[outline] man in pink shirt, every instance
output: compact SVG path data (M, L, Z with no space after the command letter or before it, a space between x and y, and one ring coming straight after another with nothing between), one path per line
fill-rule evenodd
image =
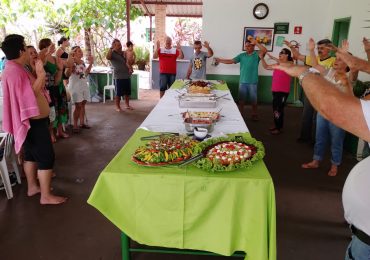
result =
M14 34L6 36L2 43L1 47L8 60L2 76L3 93L4 97L3 120L3 130L14 135L15 141L15 149L18 154L23 146L24 150L24 169L28 185L28 190L27 195L31 196L41 193L40 204L60 204L66 201L66 197L57 196L52 194L50 185L52 176L52 170L54 162L54 152L48 128L49 105L42 91L45 85L45 72L41 60L37 60L35 64L36 79L32 84L24 67L29 58L23 36Z

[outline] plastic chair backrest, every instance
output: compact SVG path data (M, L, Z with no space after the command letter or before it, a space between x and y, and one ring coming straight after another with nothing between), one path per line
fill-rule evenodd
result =
M111 67L109 71L107 71L107 86L114 85L114 69Z
M12 135L8 133L6 137L5 146L4 156L7 158L9 158L12 154L14 147L13 149L14 141L13 135Z

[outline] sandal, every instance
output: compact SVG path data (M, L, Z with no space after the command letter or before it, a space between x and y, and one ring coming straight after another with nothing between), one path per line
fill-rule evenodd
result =
M89 125L83 124L79 126L81 127L80 128L86 129L90 129L91 127Z

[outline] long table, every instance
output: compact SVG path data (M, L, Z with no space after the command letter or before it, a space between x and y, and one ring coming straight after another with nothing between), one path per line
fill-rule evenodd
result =
M231 255L236 251L242 251L246 253L245 260L276 260L276 219L274 186L270 175L263 161L259 161L249 169L238 170L233 172L212 174L201 170L192 165L181 168L176 166L158 167L146 167L137 165L131 161L131 156L139 145L144 144L140 137L151 135L157 131L170 131L181 130L177 118L168 114L178 113L178 106L167 107L172 104L175 94L179 90L173 89L168 91L142 124L125 145L101 173L88 201L122 231L134 240L144 245L186 249L202 250L224 255ZM220 121L212 134L218 135L239 132L249 132L244 122L227 121L229 116L225 116L225 122ZM233 100L222 100L219 105L223 107L221 114L232 116L238 121L241 117ZM229 90L222 90L225 94Z

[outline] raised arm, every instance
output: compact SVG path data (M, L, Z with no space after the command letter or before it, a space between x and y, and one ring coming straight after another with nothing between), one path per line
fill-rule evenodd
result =
M369 62L370 60L370 42L365 36L363 39L364 49L367 55L367 58Z
M33 82L32 87L33 90L35 94L37 94L41 92L41 91L45 86L46 75L45 71L43 67L43 63L39 58L35 63L36 80Z
M89 56L88 58L89 66L86 68L85 75L88 75L90 72L94 62L94 60L93 56Z
M153 56L154 59L158 58L160 49L160 42L159 39L156 43L156 47L154 51Z
M351 95L342 92L331 83L321 76L316 74L308 73L303 79L302 85L304 90L312 105L327 119L339 127L344 129L365 140L370 142L370 132L365 120L361 105L359 99ZM274 68L282 70L292 76L297 77L306 71L309 67L284 64L274 66Z
M370 62L359 58L354 56L350 54L343 48L338 48L336 54L336 56L344 61L352 71L362 71L368 73L370 73Z
M322 66L318 64L315 52L315 45L316 47L315 41L311 38L310 37L308 44L312 66L312 67L316 69L322 74L326 71L325 67Z
M179 52L179 57L178 55L177 59L183 59L184 57L184 55L182 51L180 43L178 42L176 46L176 48Z
M299 60L303 62L305 62L305 55L302 55L289 41L285 40L284 43L292 52L293 56L294 59Z
M266 56L261 53L259 53L259 55L263 68L267 70L273 70L273 68L269 65L267 64L264 58L266 58L264 57Z
M229 59L215 58L215 62L218 63L230 64L234 64L236 63L233 59Z
M207 48L208 54L207 52L207 57L209 58L213 56L214 54L214 53L211 47L210 46L208 41L205 41L203 44L204 47Z

